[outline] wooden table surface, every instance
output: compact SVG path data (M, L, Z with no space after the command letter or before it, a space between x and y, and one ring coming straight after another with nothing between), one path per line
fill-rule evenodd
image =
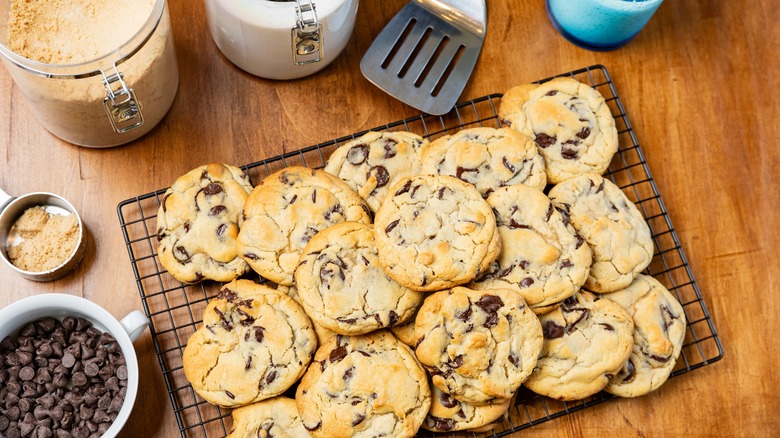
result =
M773 363L780 344L772 326L780 317L780 210L775 205L780 198L780 145L777 140L780 129L780 8L774 0L739 2L707 0L666 1L637 38L620 50L604 53L583 50L566 41L550 26L542 0L490 1L488 32L482 53L462 100L507 90L510 86L601 63L609 69L681 241L725 351L722 360L674 378L654 393L637 399L614 400L524 430L521 436L635 436L756 436L773 434L780 426L780 378ZM165 187L184 172L210 161L244 164L418 114L374 87L360 74L359 61L377 33L406 0L362 1L357 26L345 52L326 70L302 80L278 82L256 78L236 68L222 56L209 35L203 1L169 1L180 75L179 92L169 113L156 129L132 144L104 150L76 147L53 137L38 123L5 68L0 70L0 187L15 195L33 191L54 191L71 201L80 212L89 231L89 247L82 265L66 278L46 284L24 280L0 265L0 308L29 295L62 292L87 297L119 317L142 307L115 208L120 201ZM175 437L179 432L148 331L135 342L142 375L138 400L122 437Z

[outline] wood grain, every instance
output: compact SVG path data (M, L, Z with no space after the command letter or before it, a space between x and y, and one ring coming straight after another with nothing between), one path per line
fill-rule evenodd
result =
M483 52L462 99L503 91L514 85L598 63L609 69L704 296L726 353L721 361L673 379L655 393L635 399L615 400L534 427L516 436L766 436L780 428L780 374L775 372L774 355L780 346L772 325L780 319L780 214L775 205L780 197L779 175L780 87L780 8L773 0L756 0L749 3L705 0L666 1L638 37L620 50L603 53L585 51L567 42L550 26L542 0L489 1L489 26ZM52 283L32 283L1 267L0 307L29 295L62 291L89 298L118 316L142 308L118 222L116 205L126 198L166 187L179 175L209 160L243 164L417 114L363 79L357 64L375 36L403 4L404 0L362 1L358 14L358 25L344 53L326 70L305 79L285 82L267 81L242 72L223 57L210 38L202 1L169 1L180 74L179 92L169 114L156 129L132 144L103 151L69 145L49 134L31 114L27 102L5 69L0 69L0 186L14 196L33 191L53 191L70 200L80 212L90 233L87 257L75 273ZM141 393L122 437L174 437L179 433L148 332L136 342L142 374Z

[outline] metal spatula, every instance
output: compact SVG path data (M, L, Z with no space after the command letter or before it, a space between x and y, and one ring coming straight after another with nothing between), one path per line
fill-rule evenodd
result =
M360 65L363 76L386 92L407 104L427 113L437 115L445 114L452 109L464 89L479 56L486 32L486 6L484 0L412 0L399 11L376 38L362 59Z

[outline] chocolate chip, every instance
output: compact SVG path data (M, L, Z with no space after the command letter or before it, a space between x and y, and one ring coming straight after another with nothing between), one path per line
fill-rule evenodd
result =
M113 376L107 380L106 381L106 388L113 391L118 392L120 389L119 383L119 379L115 376Z
M534 282L533 278L527 277L520 282L520 286L526 288L531 286Z
M585 139L590 135L591 131L588 127L584 127L575 135L581 139Z
M301 237L301 241L304 245L308 243L314 235L318 234L318 230L312 227L307 227L306 231L305 231L303 236Z
M366 176L367 180L372 174L376 180L376 187L379 188L387 185L390 179L390 175L387 169L383 166L374 166L369 169Z
M572 262L568 260L564 260L561 264L561 268L568 268L573 266Z
M538 146L542 148L546 148L554 144L557 140L557 136L550 136L546 134L541 133L537 133L535 137L535 142Z
M398 196L404 193L409 192L411 185L411 180L407 180L407 181L400 189L395 192L395 196Z
M458 315L457 316L458 319L464 322L467 322L471 316L472 311L470 307Z
M96 363L92 362L87 364L86 364L84 368L84 372L87 376L92 377L94 377L98 375L100 371L100 369Z
M191 258L187 251L183 246L175 246L174 249L173 254L175 258L179 261L187 261Z
M400 219L394 221L389 223L385 229L385 231L386 235L390 235L388 234L399 224L400 220Z
M346 159L350 164L355 165L359 165L365 162L368 157L369 153L369 147L366 145L357 145L351 147L347 153Z
M340 204L336 204L336 205L327 211L323 214L324 218L328 221L332 221L332 216L335 214L342 214L343 212L342 208Z
M456 368L461 367L464 361L464 356L462 355L457 355L457 356L449 360L446 364L448 367L452 368Z
M672 325L673 321L678 319L679 317L673 313L666 305L660 305L660 309L664 323L664 329L668 329Z
M234 327L232 323L220 309L216 308L215 307L215 312L219 315L223 328L227 331L231 331Z
M72 377L72 381L74 385L74 386L81 387L87 385L89 382L85 374L81 372L76 372Z
M438 431L449 431L454 429L456 424L454 420L447 418L447 419L434 416L428 414L426 421L431 429Z
M444 407L449 408L453 408L457 406L458 406L459 402L456 400L449 394L442 392L440 398L441 403Z
M608 331L615 331L615 328L611 325L607 323L600 323L598 324L602 326Z
M207 196L213 196L222 192L223 192L223 188L222 188L221 184L214 182L210 182L203 190L204 194Z
M393 326L397 323L399 319L398 315L395 311L391 310L390 310L388 314L388 326Z
M531 229L528 225L517 223L513 217L508 224L508 228L513 229Z
M354 367L349 367L345 372L342 378L344 381L348 381L349 380L353 377Z
M558 92L558 90L551 90L544 95L549 96L555 96Z
M62 326L66 333L70 334L69 333L76 329L77 321L78 320L74 317L70 316L66 316L62 321Z
M329 357L329 359L331 363L335 363L341 360L345 357L346 357L348 353L346 348L343 346L339 346L330 352Z
M11 351L5 358L5 363L9 366L17 366L21 364L21 360L20 360L18 352Z
M219 205L212 207L209 211L209 216L218 216L227 210L228 209L224 206L223 205Z
M96 410L92 418L93 422L100 424L106 423L110 423L112 420L108 414L102 410Z
M486 294L481 297L476 303L477 307L478 306L488 313L492 313L496 312L499 308L505 305L499 296Z
M20 430L21 436L25 437L30 436L30 435L35 427L34 423L33 422L23 421L18 425Z
M579 155L577 151L573 149L567 148L562 148L561 153L562 158L566 159L573 160L577 159Z
M623 383L627 383L632 381L634 378L636 374L636 369L634 363L629 359L624 369L626 374L626 375L622 380Z
M588 317L591 312L587 309L581 308L583 309L573 309L569 312L573 312L577 311L580 312L579 316L572 322L567 325L566 330L567 333L571 333L575 329L577 324Z
M396 148L397 142L391 139L387 139L383 147L385 151L384 159L388 159L392 158L397 155L397 150Z
M34 323L26 323L22 328L19 333L20 338L21 337L29 337L37 335L37 329Z
M364 421L366 417L362 414L358 414L355 419L354 421L353 419L352 425L353 427L358 425Z
M478 169L466 168L461 167L457 167L456 170L456 177L460 179L465 181L464 176L463 178L464 173L478 173Z
M117 396L112 399L111 403L107 412L110 414L113 413L118 413L121 409L121 407L123 403L123 397Z
M656 361L664 363L668 362L670 359L670 357L666 356L660 356L651 354L647 356Z
M503 165L509 170L514 173L516 172L516 168L510 163L506 157L505 156L502 160Z
M89 437L90 433L89 429L85 426L77 426L77 427L73 429L73 436L76 438L87 438Z
M28 381L32 380L35 376L35 370L30 366L24 366L19 372L19 378L23 381Z
M121 381L124 381L128 379L128 368L124 365L117 367L116 374L117 378Z
M17 396L17 405L19 408L21 414L24 414L28 412L35 407L33 405L33 400L29 398L23 398L19 399Z
M543 327L543 334L545 339L554 339L561 338L565 333L564 327L560 325L553 321L546 321Z

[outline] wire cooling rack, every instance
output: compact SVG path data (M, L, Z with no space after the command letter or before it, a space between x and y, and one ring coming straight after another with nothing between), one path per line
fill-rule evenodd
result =
M182 437L221 437L230 432L231 422L230 411L207 403L196 394L185 378L182 365L183 350L188 339L200 325L203 311L209 299L216 295L221 285L212 281L194 285L183 285L166 272L157 258L156 215L165 189L124 200L118 206L119 219L144 309L149 319L153 343ZM559 75L572 77L597 89L604 97L615 119L619 135L619 149L605 175L618 185L639 208L650 226L655 246L655 255L646 272L660 281L676 296L684 308L688 324L684 344L672 376L677 376L710 364L722 358L723 349L695 279L614 85L605 67L597 65ZM373 130L402 130L417 133L431 139L454 133L460 129L480 126L501 127L497 112L502 95L494 94L458 104L449 114L442 116L420 115L378 127ZM603 392L584 400L573 402L561 402L542 397L522 388L516 402L509 412L508 418L489 433L455 433L450 436L467 437L501 437L603 402L614 397ZM317 168L324 167L328 157L338 146L368 132L364 131L243 166L255 185L268 175L287 166L300 165ZM421 430L421 437L434 435ZM552 77L537 82L547 82Z

